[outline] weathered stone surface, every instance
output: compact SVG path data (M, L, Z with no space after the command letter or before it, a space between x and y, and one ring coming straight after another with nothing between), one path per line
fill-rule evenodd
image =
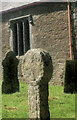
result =
M23 62L23 74L26 79L27 82L28 80L28 83L33 84L31 83L35 84L33 83L37 84L42 82L44 84L45 82L45 84L49 82L52 75L52 69L53 71L52 66L52 62L51 57L45 50L41 49L33 49L31 50L30 50L25 54Z
M13 51L9 51L11 52L8 52L5 58L2 63L3 67L3 76L2 89L2 93L7 93L5 94L9 93L13 93L17 91L19 91L19 86L18 75L18 71L17 67L19 62L15 55Z
M50 116L48 102L48 94L49 96L48 87L48 82L50 81L52 74L53 71L52 60L49 54L49 52L48 54L45 50L41 49L31 49L33 50L29 50L25 55L23 61L23 70L24 76L27 81L29 84L29 90L28 92L29 96L30 112L30 118L35 118L46 119L50 119Z

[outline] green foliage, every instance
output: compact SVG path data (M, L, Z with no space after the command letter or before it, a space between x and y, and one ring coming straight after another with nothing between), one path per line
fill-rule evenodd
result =
M2 105L2 117L5 118L29 118L29 110L28 95L28 85L25 83L20 83L20 92L18 92L11 94L3 94ZM49 89L49 100L50 116L52 118L75 118L75 94L67 94L63 93L63 87L61 86L51 86L50 84Z

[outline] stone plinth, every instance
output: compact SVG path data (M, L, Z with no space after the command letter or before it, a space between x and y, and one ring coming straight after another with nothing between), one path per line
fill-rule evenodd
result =
M2 89L2 93L7 93L5 94L9 93L13 93L17 91L19 91L19 87L18 74L18 68L17 67L19 62L15 55L13 51L9 51L11 52L8 52L5 58L2 63L3 67L3 76Z
M29 97L30 113L30 118L38 118L46 120L50 119L49 107L48 102L48 97L49 93L48 88L48 82L50 81L52 74L53 71L52 60L49 54L49 53L42 49L33 49L31 50L30 50L25 54L23 62L23 71L25 79L28 83L29 85L29 89L28 93Z

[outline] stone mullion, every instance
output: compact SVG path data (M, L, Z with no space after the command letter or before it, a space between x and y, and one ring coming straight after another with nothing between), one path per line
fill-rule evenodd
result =
M11 36L12 38L10 42L11 44L11 50L15 51L15 45L14 47L15 42L14 31L14 26L12 24L11 31Z
M17 54L16 51L17 53L16 48L17 50L16 46L17 48L16 44L17 40L16 42L17 33L16 35L17 31L16 32L15 27L18 27L14 25L13 30L13 50L14 50L17 56L18 52Z
M21 53L21 39L20 34L21 36L20 29L20 25L21 24L17 23L17 37L18 49L18 54L20 57Z
M12 30L13 38L13 51L15 51L15 33L14 26Z
M17 41L16 36L17 38L16 29L16 24L11 24L10 29L11 27L11 39L10 40L11 50L15 52L16 56L18 54L16 50L17 49L16 46L17 48L16 43L16 39Z
M25 40L26 36L25 32L26 34L26 28L25 30L26 25L25 27L25 22L21 23L23 24L23 50L25 55L26 49L26 41Z

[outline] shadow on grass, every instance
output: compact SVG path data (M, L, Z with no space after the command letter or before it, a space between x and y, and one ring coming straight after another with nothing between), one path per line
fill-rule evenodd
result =
M76 120L77 120L77 93L75 96L75 116Z
M43 119L39 119L35 118L37 119L31 118L2 118L2 120L43 120ZM77 120L74 118L52 118L49 120ZM48 119L46 119L46 120L47 120ZM44 120L45 120L45 119L44 119Z

